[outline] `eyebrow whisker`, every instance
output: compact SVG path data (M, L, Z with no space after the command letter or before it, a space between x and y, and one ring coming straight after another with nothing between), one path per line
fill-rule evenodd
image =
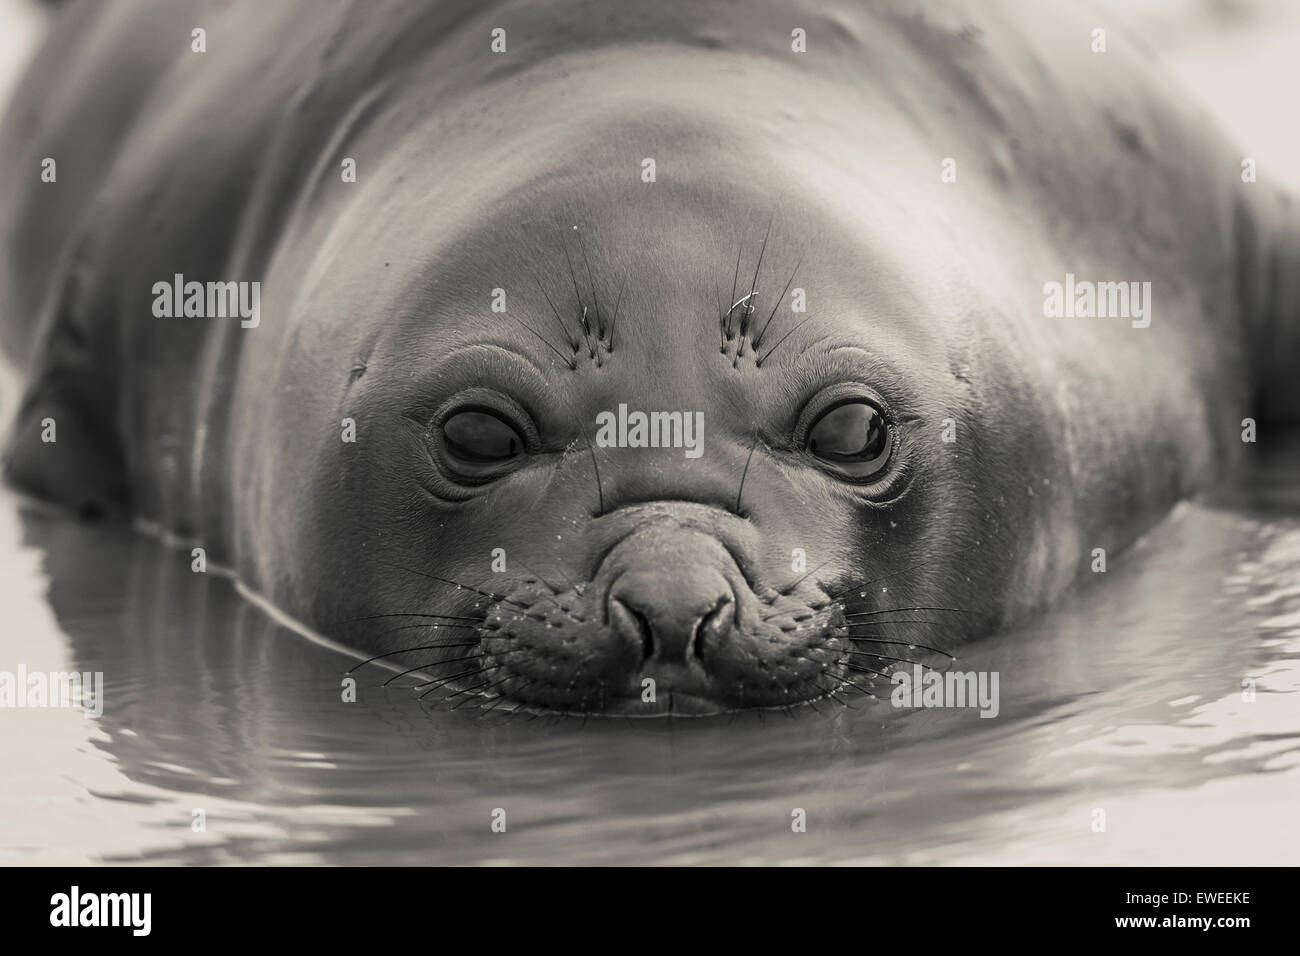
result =
M534 277L535 282L545 298L559 326L562 335L565 341L576 354L578 349L578 345L576 341L570 334L558 309L540 281Z
M763 355L756 359L756 366L760 366L782 344L795 332L805 324L810 321L814 317L810 316L800 322L792 328L780 339Z
M732 290L730 298L734 301L736 296L740 264L743 251L743 238L738 249L737 259L734 273ZM726 316L727 338L730 339L733 335L731 324L731 317L733 313L730 309Z
M748 298L752 299L756 294L757 283L772 227L772 219L770 219L762 242ZM749 317L753 310L752 305L746 305L746 311L742 314L740 332L743 338L749 327Z
M554 352L571 371L576 370L577 366L571 356L566 356L548 340L526 323L514 316L507 313L507 315L535 336Z
M791 286L806 253L800 255L799 259L791 273L790 277L780 295L776 297L773 309L768 319L753 340L755 349L760 345L775 315Z
M580 250L588 276L591 287L593 302L593 307L596 318L598 333L602 338L604 333L604 326L599 307L598 297L593 275L582 237L581 232L579 232L579 242Z

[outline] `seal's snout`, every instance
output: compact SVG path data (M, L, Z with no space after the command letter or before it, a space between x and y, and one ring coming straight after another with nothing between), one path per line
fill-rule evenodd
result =
M811 583L777 589L765 583L753 555L759 552L757 532L731 515L696 505L660 503L609 515L609 523L592 540L589 578L562 591L534 576L518 583L489 609L481 633L480 677L499 695L526 707L549 711L637 715L710 714L751 707L785 707L825 697L843 684L843 648L837 648L833 613L819 611L829 600Z
M647 567L626 571L618 577L610 591L608 609L611 631L616 639L639 644L644 664L687 667L705 666L706 654L732 635L736 600L731 586L724 576L713 570L700 573L698 563L688 562L665 565L656 562Z
M595 584L608 595L605 604L607 631L597 639L625 661L636 661L627 676L656 699L661 693L697 703L724 696L714 665L731 650L737 635L738 590L747 591L743 577L730 553L714 535L670 524L645 527L625 538L611 551L596 574Z

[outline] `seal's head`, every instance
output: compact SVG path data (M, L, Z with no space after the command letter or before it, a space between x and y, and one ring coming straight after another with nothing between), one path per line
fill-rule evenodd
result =
M874 690L893 664L950 644L978 612L924 584L954 577L948 559L961 544L961 523L931 528L941 509L913 487L936 467L916 433L921 418L899 368L888 361L884 330L870 337L825 317L848 311L822 293L814 311L804 309L797 249L760 232L737 257L705 222L680 211L658 236L642 218L635 237L585 220L575 229L556 212L507 253L487 251L488 234L465 241L465 299L440 300L433 289L411 297L425 308L481 317L438 327L443 346L431 349L428 329L369 353L350 404L381 453L343 446L338 467L368 523L355 529L350 634L381 653L418 648L390 658L433 679L428 686L551 711L639 714L704 713L748 707L783 707ZM649 253L632 273L615 271L603 251L632 245ZM674 242L720 251L708 265L668 254Z
M423 692L482 697L486 707L649 715L787 707L857 694L885 697L891 667L914 660L929 664L993 613L962 553L978 540L978 480L964 485L941 440L941 409L962 397L934 336L852 280L833 282L840 258L784 221L746 231L706 208L678 208L612 221L556 208L539 213L531 207L482 222L441 255L439 267L394 293L394 312L351 363L337 418L356 421L355 443L322 433L311 499L320 533L308 539L326 583L314 589L315 620L428 681Z

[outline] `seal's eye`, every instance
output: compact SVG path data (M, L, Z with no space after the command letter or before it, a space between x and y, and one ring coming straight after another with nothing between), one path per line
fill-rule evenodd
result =
M518 432L493 412L479 409L459 411L447 418L442 425L445 448L458 464L470 466L472 471L482 467L500 464L515 458L523 453L524 443Z
M889 427L881 411L869 402L855 399L834 406L822 413L807 432L806 449L821 461L847 477L854 479L866 479L880 471L890 459L891 439Z

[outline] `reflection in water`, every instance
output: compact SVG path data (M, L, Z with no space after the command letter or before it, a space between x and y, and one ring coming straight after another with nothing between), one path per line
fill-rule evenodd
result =
M1001 714L981 720L976 711L902 711L854 698L852 712L693 721L479 721L465 711L426 711L408 688L380 688L389 671L362 669L359 702L343 703L340 679L356 660L277 626L218 576L191 573L189 554L124 529L87 528L6 499L0 503L0 549L19 556L0 596L8 616L0 643L0 670L76 668L105 674L105 708L99 721L70 710L1 710L0 862L156 861L161 862L742 862L746 861L1255 863L1293 861L1300 846L1293 810L1300 769L1300 461L1271 465L1254 484L1253 498L1227 511L1188 505L1055 613L1026 629L969 647L957 667L1001 672ZM807 833L791 833L793 809L807 811ZM491 832L492 810L506 809L507 833ZM1244 679L1256 681L1256 701L1242 701ZM1106 832L1091 830L1097 808L1106 811ZM206 831L191 829L194 809L205 811Z

